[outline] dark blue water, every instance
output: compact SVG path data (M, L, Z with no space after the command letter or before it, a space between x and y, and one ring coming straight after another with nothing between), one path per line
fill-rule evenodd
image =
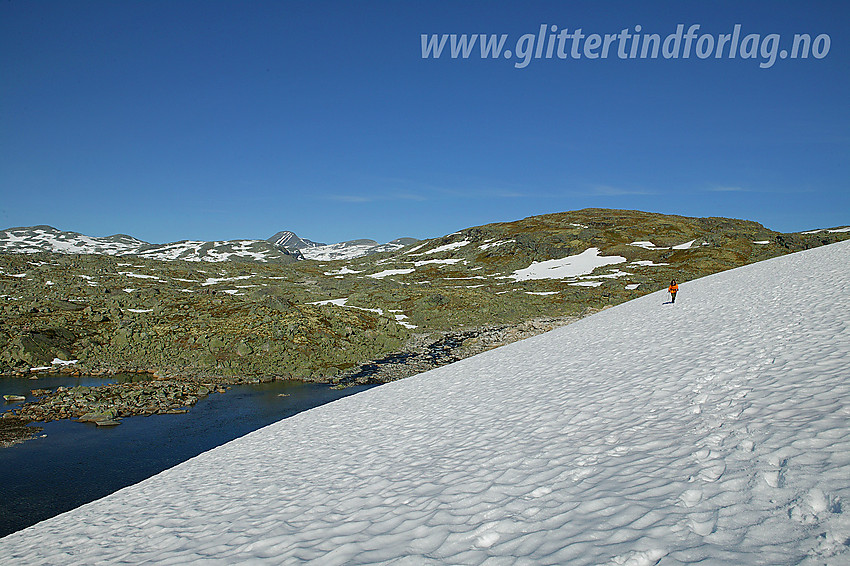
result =
M6 535L134 484L208 450L279 420L371 387L362 386L336 390L324 385L287 381L247 386L235 386L224 394L214 393L200 401L185 414L123 418L119 427L104 427L65 420L38 424L44 429L40 437L9 448L0 448L0 536ZM31 389L64 386L105 384L103 378L45 378L36 381L9 379L0 379L0 394L27 394ZM11 408L0 397L0 410Z

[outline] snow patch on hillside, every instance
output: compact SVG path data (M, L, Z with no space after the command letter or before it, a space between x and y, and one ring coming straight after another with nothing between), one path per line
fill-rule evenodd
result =
M837 233L850 232L850 227L841 227L843 228L829 229L820 229L803 232L800 233L806 235L821 233L819 232Z
M639 247L649 250L666 250L670 249L677 250L685 250L690 249L695 245L696 240L692 240L687 242L669 247L664 247L656 246L653 242L649 241L640 241L632 242L628 245Z
M598 248L590 248L579 254L563 258L531 263L529 267L515 271L508 277L518 281L541 279L560 279L585 275L589 274L598 267L625 262L626 258L619 256L600 256Z
M696 240L692 240L681 244L672 246L672 249L677 250L684 250L689 249L692 247Z
M424 255L433 254L456 250L467 245L471 243L471 242L467 240L462 240L464 241L455 242L442 245L430 250L426 251L419 255Z
M389 269L379 272L372 274L366 275L366 277L374 278L378 279L393 275L402 275L411 273L416 269L412 268L405 268L403 269Z
M372 254L396 251L403 248L404 244L391 242L383 244L379 244L374 241L369 240L362 243L350 242L344 242L302 249L301 252L305 259L320 261L349 260Z
M478 246L479 249L484 250L503 245L510 243L514 243L516 240L501 240L499 241L488 241Z
M333 305L341 307L352 308L365 311L374 312L382 316L384 315L384 310L380 308L371 308L359 307L347 304L348 298L341 298L337 299L334 299L315 301L306 304L320 305ZM410 329L417 328L417 326L404 321L410 317L403 314L397 314L401 311L390 311L396 322L400 325Z
M664 266L670 264L664 262L656 263L651 260L636 260L629 263L629 265L644 266Z
M347 266L343 266L336 271L328 272L324 272L325 275L332 276L361 273L363 271L353 270Z

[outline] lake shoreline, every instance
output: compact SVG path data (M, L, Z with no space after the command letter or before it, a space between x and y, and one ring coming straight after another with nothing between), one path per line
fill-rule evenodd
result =
M581 317L535 318L519 324L499 325L417 335L411 338L402 349L381 358L367 361L337 375L313 377L292 375L284 376L241 377L209 375L201 376L165 376L150 372L110 370L99 372L91 377L107 377L131 372L143 377L137 381L90 386L60 387L53 391L34 387L30 392L37 400L26 402L0 415L0 449L36 438L41 429L35 423L66 419L78 422L90 422L103 426L116 426L124 417L185 413L201 399L214 393L224 393L233 385L246 385L293 379L309 383L327 384L336 388L387 383L433 369L509 343L533 336L576 321ZM73 368L63 367L55 371L33 373L29 378L36 387L40 376L64 375L80 376Z

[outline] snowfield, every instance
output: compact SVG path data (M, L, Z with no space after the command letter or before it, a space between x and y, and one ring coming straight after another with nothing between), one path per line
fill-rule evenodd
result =
M395 251L403 248L404 244L390 242L382 244L372 241L369 243L364 243L360 244L349 242L344 242L333 244L322 245L304 248L300 250L304 258L319 261L347 260L362 257L368 254Z
M516 281L521 281L537 279L558 279L581 276L589 274L599 267L625 262L626 258L619 256L600 256L598 248L591 247L579 254L558 259L532 262L529 267L514 271L512 275L508 276Z
M676 305L666 304L666 292L653 293L551 332L304 412L231 442L115 494L0 540L0 562L11 564L195 563L200 564L610 564L614 565L849 564L850 553L850 245L848 241L759 263L681 284Z

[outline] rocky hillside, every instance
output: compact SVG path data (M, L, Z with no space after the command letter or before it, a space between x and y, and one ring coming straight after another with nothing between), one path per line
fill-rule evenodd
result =
M470 228L439 238L424 241L393 254L315 265L315 273L334 277L349 294L349 304L395 309L408 315L411 323L424 328L448 329L466 325L513 323L539 316L579 315L588 308L601 308L665 287L672 277L682 282L727 269L850 237L848 228L789 234L772 231L754 222L721 218L692 218L639 212L601 209L586 209Z
M671 278L686 281L726 269L850 237L846 228L783 235L753 222L719 218L690 218L629 211L590 209L475 227L390 251L350 259L301 261L287 264L256 261L193 262L179 253L144 254L144 244L123 235L99 254L37 253L0 253L0 373L26 376L36 368L70 368L87 373L126 370L147 370L170 376L279 376L330 380L400 350L411 338L463 331L462 340L475 342L477 328L515 325L540 318L571 318L665 287ZM115 257L119 244L139 247L132 257ZM61 241L60 237L41 227L45 240Z

